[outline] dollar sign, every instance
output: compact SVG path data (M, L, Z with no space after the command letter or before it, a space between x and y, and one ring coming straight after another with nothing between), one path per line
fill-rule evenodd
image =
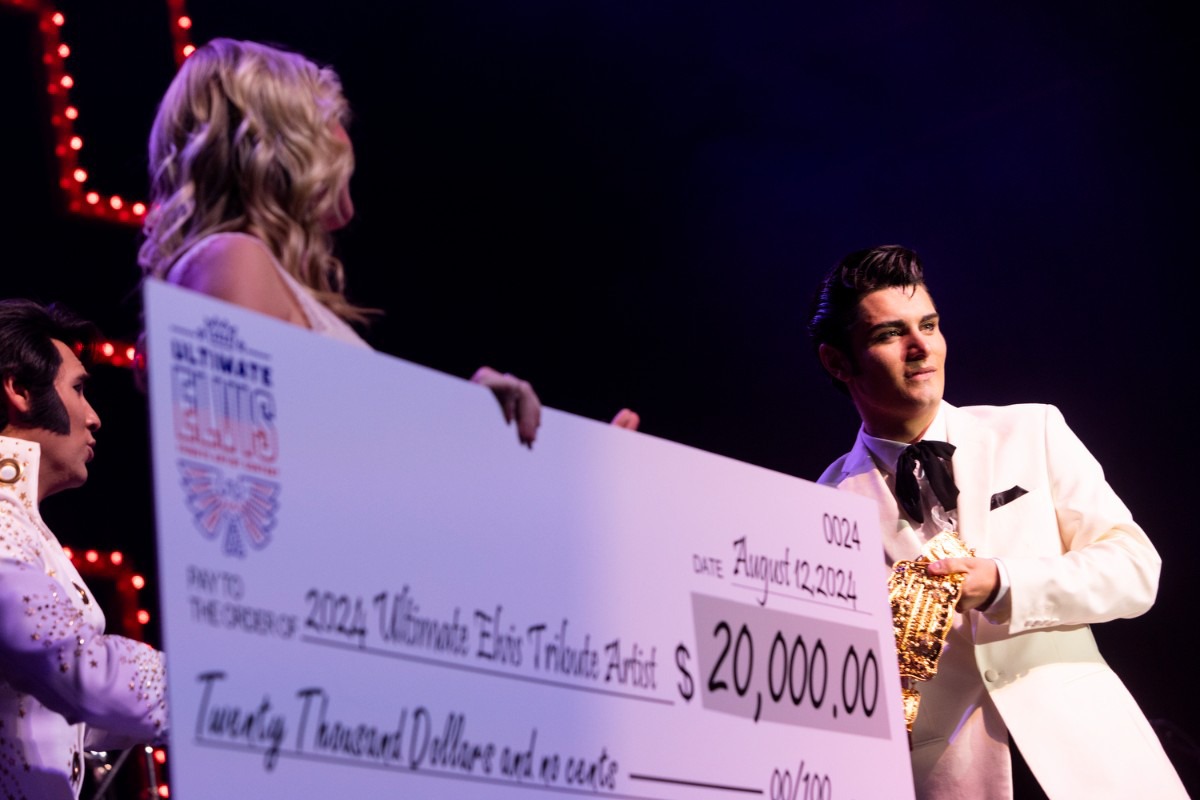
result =
M682 679L677 685L681 695L685 700L690 701L694 694L694 682L687 668L687 662L690 657L688 650L682 643L676 648L676 662L679 669L682 674Z

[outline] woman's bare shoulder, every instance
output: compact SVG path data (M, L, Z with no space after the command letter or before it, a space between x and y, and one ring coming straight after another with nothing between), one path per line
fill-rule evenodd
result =
M220 234L212 237L167 276L170 282L241 306L292 322L296 314L296 302L280 276L276 260L265 244L253 236L241 234Z

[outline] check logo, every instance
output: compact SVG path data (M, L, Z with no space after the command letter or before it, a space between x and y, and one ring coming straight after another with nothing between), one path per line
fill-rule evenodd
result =
M180 459L179 464L187 504L198 530L208 539L222 538L222 551L227 555L245 558L247 545L255 549L263 549L271 540L270 532L275 527L279 503L280 484L244 475L226 479L220 469L201 463Z

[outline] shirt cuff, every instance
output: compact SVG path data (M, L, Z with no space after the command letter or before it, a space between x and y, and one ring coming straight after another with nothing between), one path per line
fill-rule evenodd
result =
M982 613L994 612L1004 607L1004 602L1007 598L1010 584L1006 568L1002 560L993 558L993 561L996 566L998 575L998 585L990 601L985 605L979 607L979 611Z

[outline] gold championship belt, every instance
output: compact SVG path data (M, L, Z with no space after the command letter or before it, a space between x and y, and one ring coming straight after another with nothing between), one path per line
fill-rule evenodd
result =
M948 557L973 557L974 551L968 548L954 531L946 530L929 541L918 558L895 563L888 583L907 730L911 733L918 709L920 697L915 685L917 681L927 681L936 674L938 661L954 619L955 607L965 575L961 573L938 577L927 573L926 564Z

